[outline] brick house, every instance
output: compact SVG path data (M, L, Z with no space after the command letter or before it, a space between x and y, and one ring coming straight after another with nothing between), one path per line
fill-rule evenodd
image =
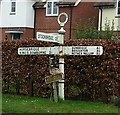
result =
M16 40L24 38L32 38L33 36L34 20L34 10L32 6L33 6L33 4L37 1L35 0L0 0L0 41L5 39L9 39Z
M99 8L99 15L98 26L98 30L104 30L105 29L105 25L106 23L110 25L111 28L113 25L115 33L118 32L116 33L120 32L120 0L106 0L106 2L101 2L94 5Z
M97 27L98 15L98 8L93 7L95 3L85 2L81 0L35 0L0 0L0 35L2 39L0 39L0 41L3 39L11 39L13 40L27 38L36 38L36 32L40 31L41 32L48 32L57 33L60 28L59 23L58 25L57 19L58 15L62 12L66 12L68 14L69 18L69 19L66 25L65 26L66 34L65 32L65 37L68 39L74 38L75 31L77 26L80 25L81 25L87 22L89 18L93 19Z
M65 12L68 14L69 19L65 26L66 33L65 34L65 39L69 39L74 38L75 34L75 31L78 25L80 25L84 24L90 19L92 19L97 27L98 19L98 9L94 7L94 3L92 2L84 2L84 0L80 1L82 0L46 0L43 2L36 2L33 6L33 7L35 11L34 29L34 38L36 38L36 32L44 32L53 33L57 33L60 28L60 27L57 21L57 18L60 13Z

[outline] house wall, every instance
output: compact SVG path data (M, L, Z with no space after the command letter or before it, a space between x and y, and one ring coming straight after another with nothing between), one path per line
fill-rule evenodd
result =
M2 23L1 22L1 16L2 18L1 13L1 0L0 3L0 27Z
M2 41L2 29L0 27L0 44Z
M64 12L68 13L69 19L64 28L66 31L65 35L65 39L75 38L74 37L75 31L77 26L79 25L79 26L83 24L88 21L89 18L92 18L94 21L96 26L97 26L98 16L98 9L94 7L93 8L94 3L86 2L87 3L81 2L78 6L74 7L60 7L59 12L59 13ZM36 32L40 31L42 32L46 32L57 33L60 28L60 27L57 21L57 17L50 17L46 16L46 12L45 8L40 8L42 9L37 9L36 12L36 29L35 27ZM71 27L71 31L70 29Z
M99 13L97 8L94 7L94 3L86 2L81 2L78 7L74 7L73 10L73 12L72 21L73 19L72 24L72 31L73 29L72 34L73 38L75 35L76 26L77 28L78 26L82 27L82 25L85 25L91 22L92 23L94 23L94 25L97 29L98 25L97 22L98 24L98 13Z
M34 20L34 10L32 6L33 6L33 4L37 1L35 0L16 0L16 14L11 14L11 0L2 0L0 3L0 27L2 39L3 39L7 38L5 37L6 35L5 31L12 30L21 30L21 27L23 32L23 33L21 37L24 38L30 38L28 37L32 38L33 36ZM9 40L10 38L11 40L11 34L7 34Z
M110 27L113 25L112 23L114 20L114 31L115 31L119 30L120 32L120 18L116 17L116 8L106 8L102 9L102 30L105 30L105 26L106 22L109 23ZM98 23L99 27L98 25L98 30L100 30L100 26L101 14L101 10L99 10L99 19Z
M0 8L2 14L1 15L2 18L0 27L14 27L12 26L17 27L28 27L33 28L34 26L34 11L32 7L32 5L36 2L33 0L34 1L30 0L16 0L16 14L14 15L9 14L11 13L10 9L11 11L11 4L10 0L4 0L2 1L1 2L1 7L2 5L1 10Z
M33 29L32 28L19 28L20 30L24 32L21 34L21 39L25 38L26 40L27 38L32 38L33 37ZM5 33L6 30L10 30L13 29L13 27L9 27L9 28L0 28L0 31L2 34L0 35L0 37L2 37L0 38L2 42L2 40L6 40L7 39L7 40L11 40L13 38L11 37L11 33ZM14 27L14 29L19 29ZM1 38L2 38L2 39Z

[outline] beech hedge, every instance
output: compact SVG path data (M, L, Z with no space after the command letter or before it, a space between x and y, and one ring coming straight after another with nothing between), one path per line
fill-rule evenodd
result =
M111 101L111 97L115 96L120 97L120 92L119 88L120 82L120 41L118 40L100 40L83 39L79 40L73 40L65 41L65 45L72 46L84 45L93 46L99 45L103 46L104 51L103 55L99 56L64 56L65 62L65 96L66 98L75 99L87 100L98 101L109 102ZM41 42L34 39L27 39L29 40L11 41L3 41L2 46L2 75L3 83L2 81L3 91L5 93L12 93L23 94L33 96L50 97L51 93L51 84L46 84L45 81L45 77L50 75L49 70L49 55L43 56L38 55L34 56L26 56L18 55L17 50L20 47L34 46L39 47L52 46L56 45L53 43L45 42Z

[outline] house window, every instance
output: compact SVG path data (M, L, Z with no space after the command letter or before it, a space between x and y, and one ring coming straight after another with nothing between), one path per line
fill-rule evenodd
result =
M16 11L16 2L15 1L11 1L11 13L15 13Z
M47 10L46 8L47 12L47 16L48 15L52 14L52 2L48 2L47 5Z
M57 1L47 1L46 8L46 16L58 16L58 10Z
M120 0L118 0L117 5L117 15L120 15Z
M21 38L21 34L19 33L13 33L11 34L12 36L12 40L19 40Z

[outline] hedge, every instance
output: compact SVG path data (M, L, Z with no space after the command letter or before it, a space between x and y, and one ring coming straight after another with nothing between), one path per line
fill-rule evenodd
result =
M65 60L65 96L66 98L75 99L87 100L98 101L109 102L111 101L111 97L115 96L120 97L119 84L120 86L120 66L119 68L120 62L120 41L118 40L96 40L86 39L83 39L79 40L73 40L65 41L65 45L71 46L72 45L76 45L74 46L81 45L99 45L103 46L104 50L104 51L103 55L99 56L64 56ZM9 41L3 41L2 46L2 68L3 88L3 92L6 93L12 93L23 94L33 96L50 97L51 93L51 84L46 84L45 81L45 77L50 75L49 70L49 57L48 55L44 56L22 56L18 55L17 50L19 47L34 46L38 47L51 46L55 45L56 44L45 42L41 42L34 39L29 39L31 40Z

